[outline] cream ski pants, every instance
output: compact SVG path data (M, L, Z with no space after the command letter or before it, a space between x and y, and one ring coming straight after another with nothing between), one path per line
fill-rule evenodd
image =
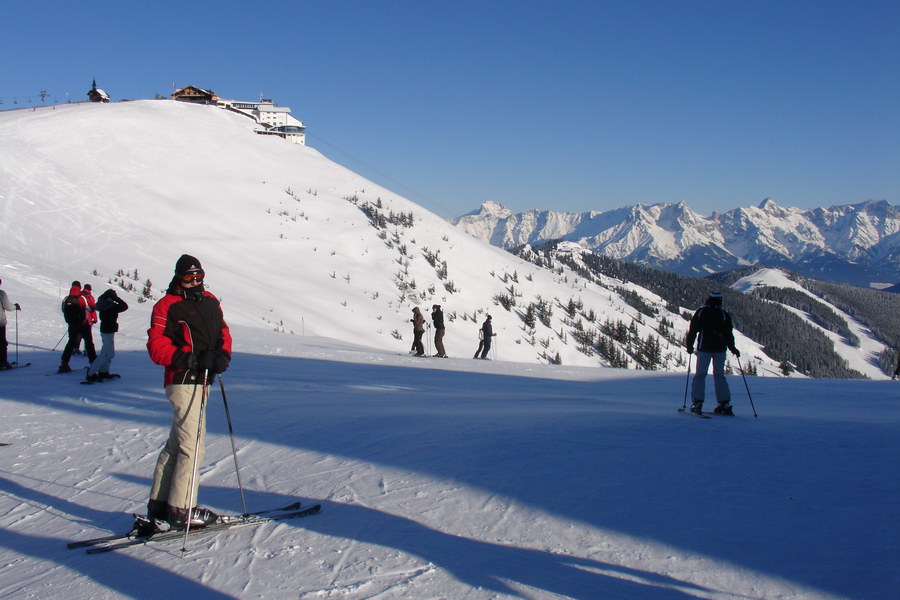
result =
M170 507L191 508L197 506L197 496L199 484L199 468L205 453L205 415L201 424L200 419L202 397L205 391L204 386L191 384L176 384L165 387L166 395L173 409L173 420L168 441L160 453L155 470L150 495L151 500L166 501ZM192 470L195 460L195 446L197 471ZM191 490L192 474L195 483ZM198 443L198 428L200 435Z

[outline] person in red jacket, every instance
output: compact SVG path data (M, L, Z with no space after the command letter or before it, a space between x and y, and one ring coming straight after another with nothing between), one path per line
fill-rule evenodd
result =
M208 387L217 374L226 371L231 358L232 340L217 297L204 289L204 271L197 258L184 254L178 260L175 267L175 275L164 297L155 304L152 313L147 345L149 354L154 363L164 366L164 383L166 395L173 408L173 419L169 439L160 453L154 473L148 506L148 520L153 524L164 520L172 528L203 527L216 521L219 517L209 509L197 507L199 468L205 449L205 417L204 408Z
M85 301L88 323L92 326L98 322L98 316L96 312L96 302L92 294L92 286L89 284L85 284L82 289L82 295Z

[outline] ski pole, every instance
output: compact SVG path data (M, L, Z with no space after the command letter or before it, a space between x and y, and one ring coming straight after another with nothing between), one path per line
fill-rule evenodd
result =
M208 371L204 370L202 374L203 378L197 433L195 441L194 455L191 474L190 485L187 491L187 503L188 505L183 542L182 553L187 552L187 539L189 535L194 503L193 500L193 494L197 471L199 454L199 449L203 424L207 392L207 381ZM196 394L197 384L195 384L191 400L192 404Z
M687 372L685 388L682 410L683 413L686 409L686 404L688 393L689 382L690 382L691 369L692 353L689 353L689 356Z
M55 351L60 343L61 343L62 339L66 336L68 332L68 327L64 332L61 337L58 341L54 346L52 350L53 351Z
M759 418L755 408L746 378L745 374L740 361L740 356L736 356L741 373L752 409L754 418Z
M16 329L15 346L16 358L15 363L18 364L19 355L18 348L19 344L18 339L18 314L19 310L18 307L15 311L15 325Z
M243 516L248 516L249 514L247 507L239 469L231 417L223 381L220 373L218 377L222 394L223 402L227 421L236 473L241 499L243 510Z

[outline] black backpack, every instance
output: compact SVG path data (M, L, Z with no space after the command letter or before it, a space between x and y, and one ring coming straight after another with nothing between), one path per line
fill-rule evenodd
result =
M68 296L62 301L61 308L66 324L73 325L81 325L84 321L84 311L77 297Z

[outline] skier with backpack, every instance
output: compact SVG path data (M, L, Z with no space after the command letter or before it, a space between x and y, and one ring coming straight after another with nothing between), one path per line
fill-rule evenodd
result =
M62 302L62 310L68 329L68 341L63 351L58 373L67 373L72 371L69 365L70 358L82 339L84 340L85 350L91 363L95 361L97 357L92 337L90 324L87 311L87 301L82 295L82 288L80 282L73 281L69 294Z
M492 319L491 315L487 315L483 324L479 331L479 345L473 358L487 359L488 354L491 348L492 343L492 339L496 334L493 333L492 326Z
M715 290L708 297L704 306L698 309L692 317L686 339L686 349L689 354L693 354L695 339L697 343L697 354L696 369L691 388L692 405L689 412L702 415L702 407L705 396L705 382L711 362L713 366L713 376L717 405L713 412L720 415L733 416L733 411L730 402L730 390L725 374L726 349L731 351L737 358L741 356L735 345L731 315L722 308L723 294Z

